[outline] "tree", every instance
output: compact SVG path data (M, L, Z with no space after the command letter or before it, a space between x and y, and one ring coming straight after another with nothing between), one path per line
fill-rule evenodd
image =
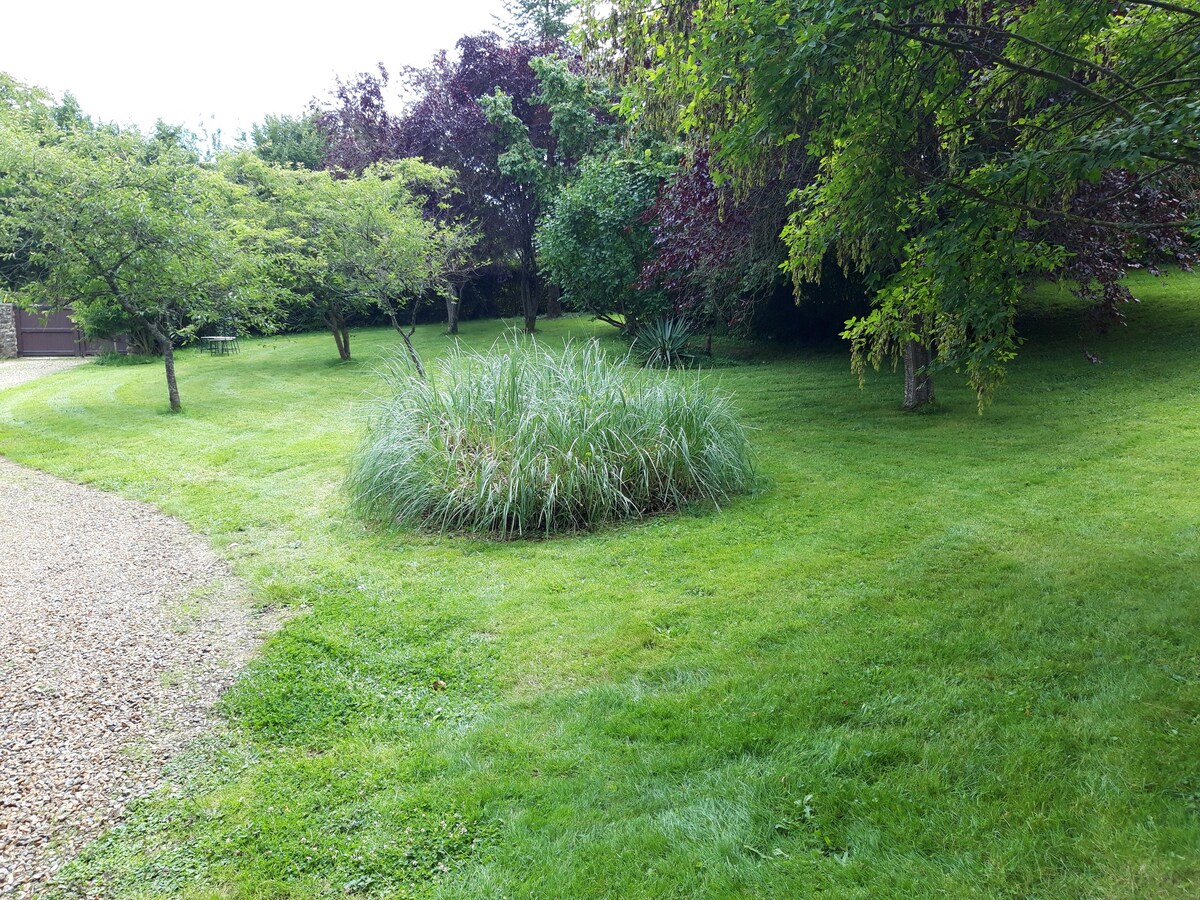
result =
M410 339L415 330L419 304L432 292L439 292L451 281L446 269L452 265L461 265L460 257L450 258L457 253L466 256L473 244L455 234L457 226L424 217L421 212L436 196L444 196L454 173L428 165L419 160L405 159L372 167L360 181L368 201L357 203L349 226L360 253L345 256L357 289L386 314L401 339L419 377L425 378L424 367Z
M569 19L578 5L577 0L505 0L504 7L508 21L497 20L511 41L535 41L545 44L564 39L570 31Z
M538 228L537 245L541 262L552 278L564 288L566 300L577 308L590 310L602 321L635 332L639 325L666 312L669 307L659 289L638 284L641 271L651 254L653 239L645 218L655 200L659 182L671 169L649 154L639 160L597 155L584 160L576 180L560 190Z
M324 166L326 151L325 143L317 124L315 115L311 114L302 117L267 115L262 122L252 125L251 134L255 154L265 161L280 165L294 164L310 170L318 170Z
M456 172L456 188L445 217L478 224L481 235L477 253L496 264L516 269L527 331L535 329L542 287L538 282L533 237L543 198L536 187L505 174L499 158L505 151L497 126L489 122L478 99L500 92L512 98L512 114L528 129L531 143L549 153L556 152L548 108L534 99L539 84L529 61L567 48L557 41L506 41L496 34L488 33L460 38L455 58L441 52L426 69L406 69L403 80L412 99L397 116L389 113L386 100L388 72L364 73L349 82L338 82L333 104L321 113L318 121L328 143L327 165L354 173L377 161L415 157Z
M671 301L672 313L698 325L736 329L749 326L761 301L774 291L786 253L778 236L787 219L787 194L783 176L764 180L740 197L727 184L718 188L710 171L708 151L700 150L681 162L678 172L662 186L652 208L645 214L653 239L653 249L642 268L638 283L642 289L664 289Z
M529 66L537 77L538 89L527 101L549 112L549 127L542 135L543 144L536 143L533 131L516 113L515 98L500 89L479 99L487 120L497 131L495 139L503 151L498 158L499 172L531 192L537 203L538 217L534 229L541 229L545 210L556 201L562 188L573 176L581 161L590 155L615 152L616 127L605 111L611 105L609 96L599 83L573 70L573 61L556 56L531 58ZM526 316L526 332L533 332L539 298L530 294L531 279L522 279L522 301ZM565 282L555 278L555 287L565 286Z
M940 367L963 370L984 404L1017 351L1014 315L1028 276L1072 265L1087 293L1104 267L1086 262L1097 242L1069 238L1086 232L1143 260L1178 252L1187 220L1170 180L1200 164L1194 85L1200 80L1200 56L1192 49L1200 21L1197 2L1025 0L981 4L927 0L759 2L618 0L612 15L590 17L591 52L621 73L630 89L625 112L678 128L712 146L718 174L744 189L762 181L774 161L804 154L815 164L815 177L792 184L795 209L782 233L790 270L798 280L817 278L829 253L875 288L873 311L846 324L856 369L898 360L905 366L905 408L916 408L933 399L931 374ZM1156 211L1117 202L1131 191L1143 190Z
M270 165L254 155L243 153L224 157L221 161L222 172L232 181L249 189L266 207L273 237L270 255L275 264L272 273L288 298L288 307L307 323L312 316L331 331L340 358L344 361L351 359L349 324L356 313L364 312L371 303L354 291L336 262L346 251L351 235L345 221L350 210L347 194L326 172L314 172Z
M375 163L407 156L402 147L402 138L396 122L388 110L385 95L390 75L381 63L375 72L362 72L350 81L337 80L331 100L316 112L314 120L322 137L325 148L324 165L331 170L360 173Z
M425 217L423 210L431 199L446 192L451 173L414 160L375 164L359 175L336 178L330 173L272 166L251 155L243 154L226 158L221 165L230 179L249 188L271 211L269 223L274 229L273 255L281 282L297 304L317 315L332 334L341 360L351 359L349 326L354 318L376 308L386 313L403 337L402 313L414 310L424 293L446 289L448 267L461 267L465 241L458 238L458 232Z
M548 109L536 100L538 82L530 60L562 48L557 42L520 40L508 42L487 33L460 39L456 60L441 53L427 69L408 71L407 80L417 99L407 108L398 126L404 151L460 172L457 213L478 222L486 239L480 250L498 263L510 262L515 267L526 332L533 332L541 303L534 244L535 225L541 212L543 196L537 185L514 177L500 160L506 149L498 126L489 121L479 99L499 92L513 99L511 113L529 133L530 143L552 154L555 150Z
M120 315L151 333L163 354L171 411L181 410L173 353L175 340L208 323L229 319L271 327L274 298L262 276L262 258L252 245L259 232L247 197L215 172L200 166L175 144L141 138L137 133L100 129L78 129L56 134L52 143L28 130L6 126L0 133L0 244L10 253L25 253L41 277L22 286L19 298L27 305L58 310L70 306L82 321Z
M54 120L54 107L53 98L42 89L27 85L0 71L0 124L6 124L10 127L22 126L36 130L41 126L49 125Z
M445 300L447 315L447 333L454 336L458 333L462 291L471 278L488 265L488 261L478 253L482 236L477 227L456 221L443 221L435 228L432 238L431 288Z
M13 130L37 133L56 129L53 98L43 90L25 85L0 71L0 140L4 139L4 132ZM31 259L33 236L24 228L9 218L0 218L0 283L0 290L16 292L25 284L40 277L43 273L35 267ZM0 204L4 201L16 188L0 170Z

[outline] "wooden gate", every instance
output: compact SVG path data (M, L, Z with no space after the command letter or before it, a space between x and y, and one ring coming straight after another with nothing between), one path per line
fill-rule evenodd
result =
M85 356L86 348L81 333L65 312L57 312L45 318L18 308L16 314L18 356Z

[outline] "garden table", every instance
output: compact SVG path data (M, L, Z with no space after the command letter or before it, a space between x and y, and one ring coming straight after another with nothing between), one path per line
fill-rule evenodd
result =
M224 355L228 353L239 353L238 338L235 336L200 336L201 350L214 354Z

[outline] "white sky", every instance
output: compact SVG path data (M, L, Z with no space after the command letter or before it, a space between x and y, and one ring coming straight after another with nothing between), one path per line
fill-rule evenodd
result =
M450 49L460 36L495 27L493 16L503 14L503 0L324 0L292 0L204 0L186 5L172 0L47 0L34 2L0 1L0 69L21 81L46 88L58 95L69 89L93 118L149 128L158 118L196 130L221 128L226 143L267 113L299 114L313 97L325 97L337 76L348 77L382 62L393 73L403 65L425 65L439 48Z

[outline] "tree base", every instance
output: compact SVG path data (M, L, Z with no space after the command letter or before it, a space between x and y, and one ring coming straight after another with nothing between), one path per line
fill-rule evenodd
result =
M933 403L935 398L933 382L928 370L931 360L931 355L928 347L919 343L910 341L905 344L904 353L905 385L902 409L906 411L914 411L925 407Z

